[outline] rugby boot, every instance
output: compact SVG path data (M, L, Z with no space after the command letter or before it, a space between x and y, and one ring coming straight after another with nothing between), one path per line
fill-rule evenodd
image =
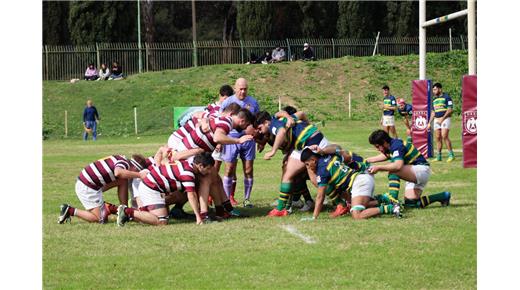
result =
M66 204L62 204L60 207L60 214L58 218L58 223L61 224L65 223L66 222L71 222L71 218L69 212L70 205Z
M332 213L330 215L331 218L336 218L343 215L347 214L350 210L350 205L348 204L345 206L341 205L343 204L339 204L336 206L336 210Z
M280 217L289 215L289 212L285 209L281 210L277 210L276 208L269 212L267 216L272 217Z

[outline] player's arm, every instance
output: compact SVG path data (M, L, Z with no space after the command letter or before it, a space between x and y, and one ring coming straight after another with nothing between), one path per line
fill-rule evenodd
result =
M318 187L317 195L316 197L314 210L313 214L313 218L316 219L317 219L322 209L326 191L327 187L326 185L323 185Z
M427 128L430 129L431 125L432 121L433 122L435 116L435 112L433 109L431 112L430 120L428 122Z
M164 162L168 163L167 158L167 156L169 148L166 146L161 146L158 150L154 156L154 158L155 164L159 165L164 164Z
M190 157L204 152L204 149L198 148L193 148L195 149L191 149L180 152L172 152L172 160L168 160L168 162L172 161L173 160L179 160L186 159Z
M402 159L398 159L393 162L382 165L376 165L372 166L367 170L371 173L374 174L378 172L379 171L386 171L392 173L399 171L403 166L404 165L404 161Z
M196 217L196 223L198 224L202 224L202 219L200 213L199 207L198 196L196 192L190 191L191 192L187 192L188 200L193 211Z
M141 178L141 174L140 176L139 172L131 171L120 167L116 167L114 171L114 176L120 179L140 178Z
M370 163L375 163L385 161L389 158L384 154L382 152L381 154L367 158L366 161Z
M239 138L234 138L227 136L227 135L223 129L219 128L217 128L214 134L213 139L216 143L223 144L241 144L253 139L253 135L244 135Z
M308 168L307 167L307 172L310 180L312 184L316 187L318 187L316 175L316 173L312 170Z
M280 146L285 140L285 136L286 130L285 128L279 128L274 142L271 150L264 155L264 159L267 160L268 160L276 154L276 152Z

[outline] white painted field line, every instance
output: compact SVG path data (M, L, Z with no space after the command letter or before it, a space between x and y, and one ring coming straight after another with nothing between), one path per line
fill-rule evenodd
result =
M308 244L315 244L316 242L312 237L308 236L305 235L299 232L294 226L290 225L281 225L282 228L289 232L289 233L298 237Z

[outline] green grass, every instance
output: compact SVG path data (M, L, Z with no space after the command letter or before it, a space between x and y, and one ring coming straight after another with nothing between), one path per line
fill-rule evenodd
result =
M273 160L265 161L259 155L255 165L255 182L252 195L255 208L242 210L252 218L229 220L216 224L197 226L193 223L172 222L163 228L130 223L124 228L117 228L113 221L104 225L88 224L73 217L72 224L58 225L56 221L60 204L65 202L80 205L74 192L75 179L85 165L102 156L117 153L129 154L134 153L151 154L167 140L168 135L101 138L96 143L77 140L48 140L43 142L43 286L47 289L63 288L184 289L227 289L274 288L337 289L341 288L362 289L370 288L417 289L476 289L476 169L462 169L460 126L455 125L451 135L457 160L450 164L444 162L432 164L433 174L425 192L432 193L448 190L453 193L452 206L442 209L437 203L424 210L408 210L402 220L387 216L364 221L354 221L349 216L331 220L325 211L317 221L307 223L298 221L304 214L299 213L283 218L270 218L264 217L278 193L281 159L279 152ZM367 143L369 133L378 126L377 121L328 122L321 128L328 139L366 157L378 153ZM300 232L315 239L317 244L307 244L279 227L288 224L295 226ZM386 190L386 176L379 173L376 177L376 194ZM105 200L116 203L115 191L105 193ZM238 198L244 190L240 178L236 189ZM313 195L317 191L309 184ZM398 130L404 127L397 121Z
M173 130L172 113L172 106L191 106L207 104L215 98L221 85L234 83L237 78L244 77L249 81L249 93L259 100L262 109L272 112L278 108L278 96L284 105L293 105L307 112L309 116L315 120L348 120L348 93L352 92L352 118L356 120L378 120L381 111L377 109L381 104L382 93L381 88L383 84L389 84L392 94L410 101L411 91L411 81L418 78L418 55L407 55L405 56L345 57L314 62L288 62L271 65L257 65L229 64L145 73L131 76L122 81L92 82L81 82L74 84L61 81L43 81L43 120L42 129L44 136L52 138L63 138L65 130L64 111L68 112L68 135L72 138L82 135L82 113L87 99L91 97L101 116L99 131L103 136L130 136L134 134L133 106L137 107L139 135L169 134ZM427 78L443 84L444 91L451 95L454 100L456 114L460 113L460 99L461 77L467 73L467 54L460 51L443 53L428 53L427 58Z

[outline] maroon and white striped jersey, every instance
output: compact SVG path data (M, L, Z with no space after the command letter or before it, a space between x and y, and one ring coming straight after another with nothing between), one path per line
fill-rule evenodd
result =
M217 143L213 139L214 133L218 127L219 128L222 129L227 136L232 129L232 117L209 117L209 131L205 133L203 132L201 127L196 128L195 130L191 131L189 135L184 137L182 141L187 150L192 149L201 148L207 152L213 152Z
M205 109L205 111L213 115L218 114L220 110L221 106L221 104L219 104L216 102L213 103L208 105Z
M121 155L112 155L103 158L91 163L82 170L78 178L87 186L95 190L99 190L105 185L116 180L115 173L115 169L119 167L120 168L128 170L130 166L129 162L125 156Z
M155 160L155 156L150 156L145 159L146 167L147 168L148 168L156 164Z
M168 165L159 165L161 166L154 165L148 169L151 170L143 180L145 185L154 190L164 193L171 193L178 190L188 192L195 192L195 175L193 172L193 167L184 159Z

